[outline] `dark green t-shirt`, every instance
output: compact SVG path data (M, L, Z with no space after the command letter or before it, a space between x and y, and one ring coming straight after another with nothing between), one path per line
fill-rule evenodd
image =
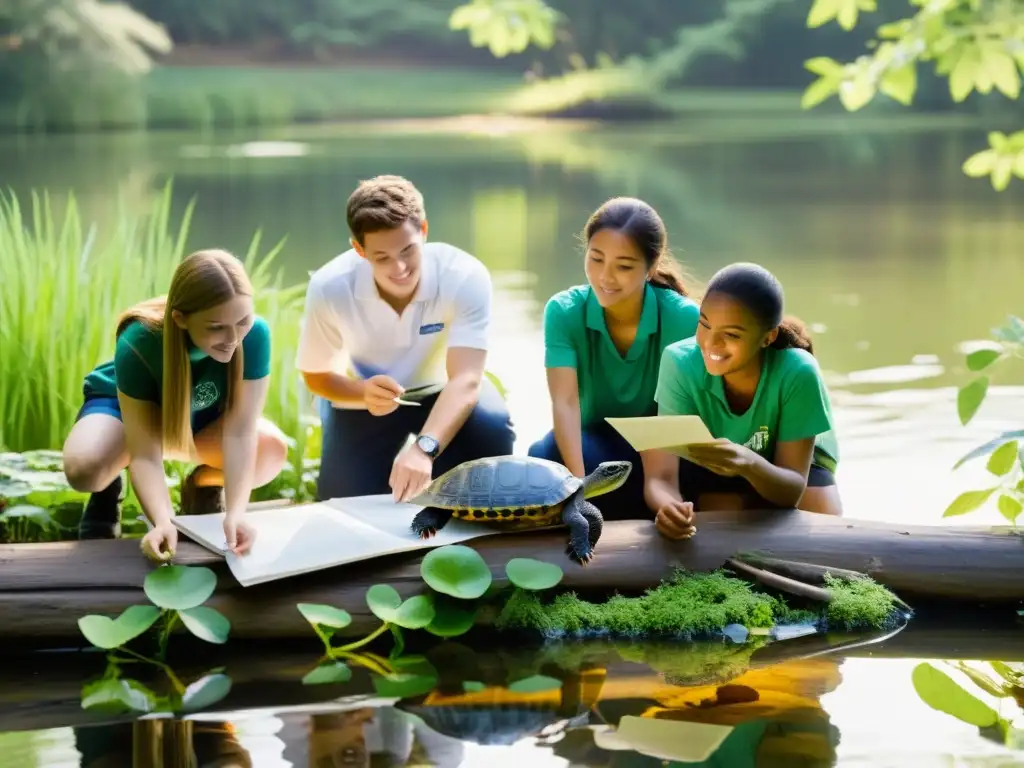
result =
M85 378L84 397L117 397L118 390L132 398L161 404L163 355L162 332L149 330L141 321L134 321L117 337L114 359L98 366ZM210 408L221 409L226 396L227 365L214 360L197 348L190 347L193 418ZM266 377L270 371L271 336L269 327L264 319L258 316L242 342L243 364L243 379L254 380Z
M743 414L732 412L726 397L722 377L709 374L695 339L688 339L667 347L662 358L656 396L659 415L699 415L712 435L750 448L772 462L777 443L815 438L814 463L834 472L839 461L839 449L836 437L829 394L815 357L804 350L793 348L779 350L771 348L765 349L761 374L753 402Z
M576 286L557 293L547 301L544 316L545 363L546 368L567 367L575 368L577 373L582 428L602 421L607 417L632 417L654 415L657 409L654 400L662 352L668 345L694 335L699 320L699 307L694 301L670 289L647 284L635 339L625 355L619 353L608 332L603 311L589 285Z

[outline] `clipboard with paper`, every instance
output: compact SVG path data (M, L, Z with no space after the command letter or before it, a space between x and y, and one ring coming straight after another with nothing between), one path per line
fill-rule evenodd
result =
M688 458L688 446L717 442L700 417L696 415L662 415L643 417L606 417L606 421L624 437L637 452L653 449L663 450L683 458Z

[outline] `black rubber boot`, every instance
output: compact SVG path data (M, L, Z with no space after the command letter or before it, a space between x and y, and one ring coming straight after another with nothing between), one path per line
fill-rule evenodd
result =
M202 465L192 471L181 486L181 506L179 514L185 515L206 514L213 514L226 511L223 486L210 486L200 487L196 486L194 479L197 472L202 469Z
M78 530L78 536L79 540L100 539L117 539L120 535L120 499L123 487L123 483L120 473L106 488L90 495L89 499L84 508Z

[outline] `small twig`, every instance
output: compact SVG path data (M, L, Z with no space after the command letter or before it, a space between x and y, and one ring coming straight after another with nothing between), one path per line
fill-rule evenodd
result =
M745 564L730 557L726 562L730 567L755 579L768 586L799 596L826 603L830 603L832 596L827 590Z
M826 575L852 580L865 580L869 578L866 574L858 571L815 564L767 557L756 553L741 553L734 556L737 561L810 584L824 585Z

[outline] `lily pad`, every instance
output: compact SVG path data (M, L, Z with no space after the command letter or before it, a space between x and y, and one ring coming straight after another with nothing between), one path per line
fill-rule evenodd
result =
M436 601L434 605L435 615L431 621L426 627L427 631L439 637L454 637L464 634L472 629L475 623L477 612L476 607L471 605L466 606L454 605L447 601Z
M182 696L182 709L188 711L195 711L207 708L226 697L232 686L231 678L224 674L218 673L206 675L188 686Z
M998 722L998 713L991 707L960 686L956 681L928 662L922 662L915 667L912 673L912 683L919 696L928 706L952 716L966 723L981 728L992 726Z
M372 675L373 686L378 696L385 698L407 698L422 695L430 692L436 685L439 679L430 675L423 675L400 673L386 676Z
M42 507L34 505L24 504L11 506L4 510L2 517L6 521L23 521L35 525L40 528L47 529L54 527L55 523L49 511Z
M211 569L200 566L167 565L156 568L147 575L144 582L144 590L147 596L154 604L163 608L181 611L199 606L211 596L216 586L216 576Z
M306 620L315 627L326 628L333 631L347 627L352 621L351 615L347 611L323 604L298 603L297 608Z
M533 693L548 690L552 690L560 688L563 683L559 680L550 676L540 675L534 675L529 677L518 680L508 685L508 691L518 693Z
M142 634L152 626L160 616L160 610L154 606L137 605L126 608L122 614L115 619L100 615L87 615L77 620L80 630L87 640L97 647L109 650L123 645Z
M369 608L376 617L386 622L392 622L402 602L401 596L393 586L385 584L375 584L368 589L366 595L366 601Z
M492 582L492 577L489 569L483 558L476 550L464 545L447 545L430 551L421 562L421 576L428 585L438 592L462 599L475 599L483 595Z
M338 661L330 661L318 666L305 675L302 680L303 685L310 685L340 683L348 682L352 676L351 670L345 663Z
M215 609L207 606L197 606L197 607L180 611L179 615L183 623L192 634L201 639L211 643L222 644L227 641L230 630L230 622L225 616Z
M531 558L513 558L508 561L505 569L507 577L516 586L524 589L537 591L551 588L557 585L565 574L558 565L545 562Z

